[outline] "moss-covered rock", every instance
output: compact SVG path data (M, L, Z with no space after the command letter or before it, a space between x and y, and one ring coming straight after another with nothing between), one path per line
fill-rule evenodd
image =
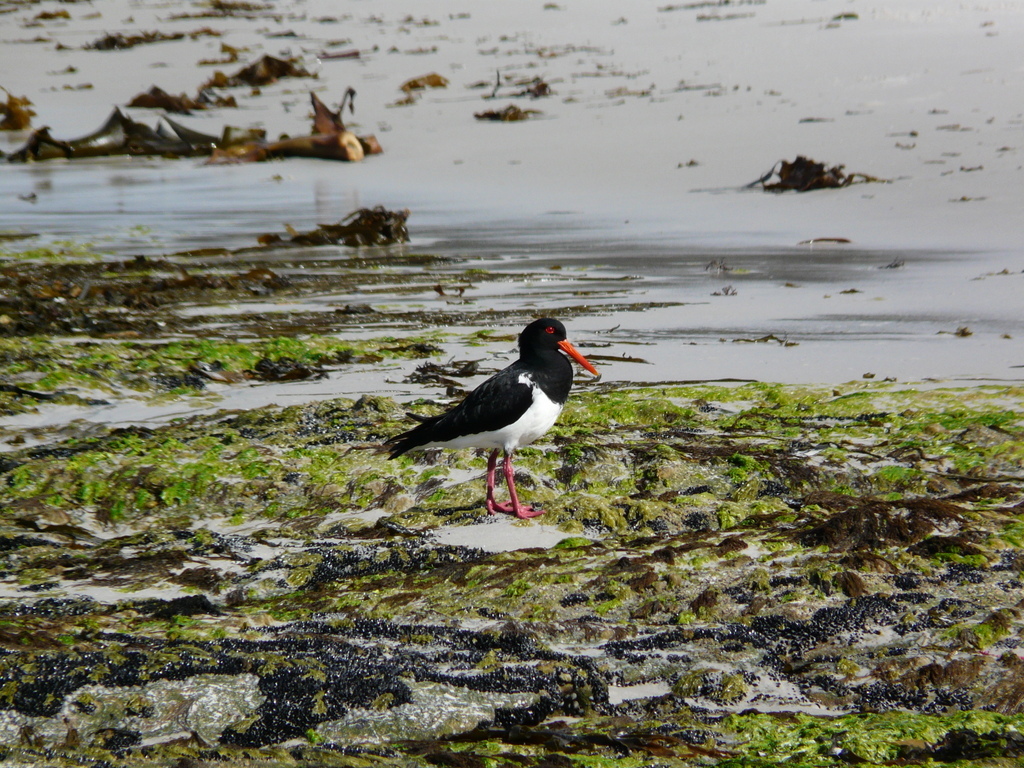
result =
M1021 589L1024 566L1024 390L1018 387L916 387L869 381L828 388L771 384L577 388L558 424L542 442L518 452L517 481L524 500L548 511L530 522L488 516L484 509L484 452L434 450L387 460L381 442L409 426L404 412L433 415L443 404L377 396L213 412L226 388L378 369L393 360L427 360L409 380L443 387L454 398L479 361L436 363L444 347L511 346L514 338L472 328L520 316L462 303L426 312L406 305L387 308L388 332L367 330L368 305L227 315L219 309L255 294L294 300L386 285L394 295L445 295L445 284L517 279L410 254L306 255L304 263L205 264L200 256L120 262L94 257L48 259L38 253L7 264L0 318L0 414L123 403L190 404L177 417L117 428L89 422L0 429L8 450L0 458L0 763L15 765L324 765L763 766L1019 760L1024 702Z

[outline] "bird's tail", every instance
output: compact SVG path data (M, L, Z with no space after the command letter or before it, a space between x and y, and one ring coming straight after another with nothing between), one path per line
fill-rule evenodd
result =
M425 417L411 413L405 414L420 423L412 429L397 435L385 441L383 445L389 453L389 458L393 459L428 442L430 438L425 438L424 434L433 423L437 421L439 417Z

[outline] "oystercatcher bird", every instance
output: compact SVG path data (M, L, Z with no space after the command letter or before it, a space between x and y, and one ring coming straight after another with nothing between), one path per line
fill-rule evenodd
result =
M473 447L491 449L487 467L486 507L489 513L509 513L524 519L544 514L544 510L520 503L515 487L512 457L517 448L534 442L552 427L564 406L572 385L573 369L565 353L594 375L599 375L593 365L580 354L568 340L564 325L557 320L545 318L534 321L523 330L518 339L520 358L481 384L456 406L444 414L426 419L414 428L387 441L391 459L412 450L436 447L461 448ZM500 504L494 497L495 478L499 451L503 453L503 472L510 496L510 504Z

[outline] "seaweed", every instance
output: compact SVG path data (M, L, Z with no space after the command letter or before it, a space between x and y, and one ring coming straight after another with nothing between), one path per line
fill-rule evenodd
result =
M7 95L6 102L0 103L0 130L11 131L24 130L30 127L32 117L36 116L35 111L31 109L32 103L27 97L17 97L6 89L2 89Z
M796 157L793 161L781 160L751 185L760 184L763 190L771 192L781 192L791 190L802 192L821 189L840 188L859 183L880 183L882 179L860 173L845 173L842 165L828 167L824 164L801 155Z
M478 113L474 113L474 117L478 120L504 122L514 122L526 120L541 113L537 110L525 110L512 103L501 110L488 110Z
M388 245L407 242L409 238L406 222L410 213L408 209L392 211L380 206L373 208L363 208L352 212L335 224L321 224L317 229L303 233L294 233L287 241L277 234L264 235L260 237L260 245L266 247L278 247L284 244L298 246L342 245L353 247Z

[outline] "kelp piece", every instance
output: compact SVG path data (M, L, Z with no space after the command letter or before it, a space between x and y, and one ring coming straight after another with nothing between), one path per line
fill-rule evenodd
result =
M346 131L325 135L316 135L287 138L272 142L258 142L230 147L214 149L208 164L223 164L255 162L287 157L301 157L355 162L363 159L365 153L359 139L350 132Z
M7 101L0 104L0 130L23 130L29 128L31 124L31 118L37 114L30 108L32 103L27 97L17 97L5 89L0 89L7 93Z
M277 19L279 24L281 17L272 13L274 7L269 4L244 2L243 0L209 0L209 2L201 2L196 5L204 6L202 10L192 13L181 13L171 14L167 19L172 20L199 19L208 18L243 18L248 19L271 18Z
M534 99L550 96L553 92L549 84L540 77L537 77L524 83L520 83L520 90L513 94L514 97L527 97Z
M348 89L337 112L333 112L322 103L315 94L311 94L314 114L313 135L287 138L271 142L266 141L265 131L225 127L220 137L192 130L165 117L155 129L135 121L116 108L99 130L79 138L66 141L53 138L47 126L34 132L23 147L6 157L11 162L23 162L61 157L68 159L120 155L210 156L210 164L254 162L283 157L302 157L359 162L365 155L382 153L379 141L372 135L360 137L345 128L340 115L346 105L351 109L355 91Z
M202 110L221 107L237 108L237 102L233 96L221 96L212 88L205 86L200 88L195 98L190 97L183 93L177 96L172 95L154 84L148 91L137 94L127 105L128 107L154 109L162 109L169 112L183 114L188 114L195 110Z
M167 155L188 156L205 153L209 150L200 145L193 145L176 133L172 134L155 129L133 120L116 108L98 130L81 137L66 141L54 139L50 134L48 125L34 132L23 147L8 156L9 162L26 162L30 160L43 160L61 157L68 159L122 155Z
M824 164L803 156L797 156L794 161L781 160L774 165L771 170L751 185L760 184L765 191L778 192L793 190L800 192L822 189L845 187L855 183L879 182L881 179L858 173L847 174L843 172L844 165L838 165L828 168ZM777 181L772 181L773 177L777 177Z
M211 152L218 147L223 148L263 141L266 137L265 129L255 128L241 128L233 126L225 126L219 137L191 129L165 116L160 127L165 123L173 132L176 137L190 145L200 153Z
M332 112L315 94L311 93L313 112L313 133L308 136L283 138L273 142L257 141L235 146L223 146L214 150L209 161L210 164L225 164L263 161L282 157L301 157L356 162L371 154L380 154L383 150L374 135L360 137L345 128L341 115L346 105L353 111L354 90L348 87L337 112Z
M226 147L256 141L263 141L266 137L266 133L264 129L258 128L243 128L232 126L225 126L222 132L219 147Z
M222 42L220 47L220 51L224 56L219 59L203 59L198 62L198 66L211 66L233 64L240 60L241 49Z
M320 224L317 229L304 233L296 233L287 241L277 234L262 235L259 239L260 245L278 247L282 245L310 246L329 245L344 245L350 247L385 245L408 242L409 238L406 222L411 212L407 209L392 211L380 206L376 207L357 209L336 224Z
M109 33L91 43L84 45L84 49L105 51L114 50L123 50L132 48L138 45L158 42L180 40L186 36L184 32L166 33L155 31L150 31L128 36L118 33Z
M354 88L347 88L337 111L333 112L321 101L315 93L311 93L311 101L313 112L313 134L326 134L347 130L341 117L347 104L350 113L354 114L354 100L356 93Z
M415 91L420 91L429 88L446 88L449 82L446 78L436 73L431 73L426 75L410 79L403 83L399 88L405 93L410 94Z
M322 60L351 60L360 59L362 56L362 52L357 49L347 49L347 50L332 52L322 51L318 54L318 58Z
M390 106L408 106L416 103L418 95L423 91L429 88L446 88L450 82L446 78L436 73L430 73L426 75L410 79L405 82L400 86L400 89L405 95Z
M309 72L297 64L295 59L280 59L269 55L265 55L257 61L241 69L233 75L228 76L218 70L202 88L217 87L260 86L272 84L285 77L310 78L317 78L316 74Z
M197 102L207 108L217 108L222 107L233 108L237 108L238 104L234 96L223 96L219 94L212 88L200 88L196 97Z
M329 135L335 132L348 132L341 117L347 104L350 112L354 114L354 99L357 92L349 86L346 91L336 112L332 112L318 97L314 92L310 94L314 114L313 133ZM356 136L364 155L380 154L384 151L374 135Z
M187 37L193 40L206 36L219 37L222 33L207 26L187 33L181 32L167 33L159 31L149 31L131 35L126 35L119 33L109 33L91 43L84 45L83 49L104 51L129 49L138 45L179 40Z
M520 79L513 83L507 83L519 89L509 95L514 98L528 97L534 99L550 96L554 93L550 85L540 77L535 77L531 79ZM483 98L490 99L495 99L499 97L499 91L504 83L500 69L495 74L495 79L490 94ZM476 88L487 87L488 83L483 82L470 86Z
M534 115L540 114L539 110L524 110L515 105L511 104L501 110L489 110L479 113L475 113L474 117L479 120L510 122L527 120Z
M170 112L189 114L194 110L201 110L206 109L207 105L192 98L183 93L175 96L154 85L148 91L137 94L126 106L130 107L152 109L163 109Z
M351 213L336 225L321 225L318 231L325 233L334 242L350 246L369 245L383 245L408 242L409 238L406 223L410 212L407 208L400 211L388 210L382 206L371 208L363 208Z
M168 118L164 118L164 122L173 132L176 137L184 141L197 148L207 147L211 150L221 143L221 139L215 136L196 131L180 124Z

